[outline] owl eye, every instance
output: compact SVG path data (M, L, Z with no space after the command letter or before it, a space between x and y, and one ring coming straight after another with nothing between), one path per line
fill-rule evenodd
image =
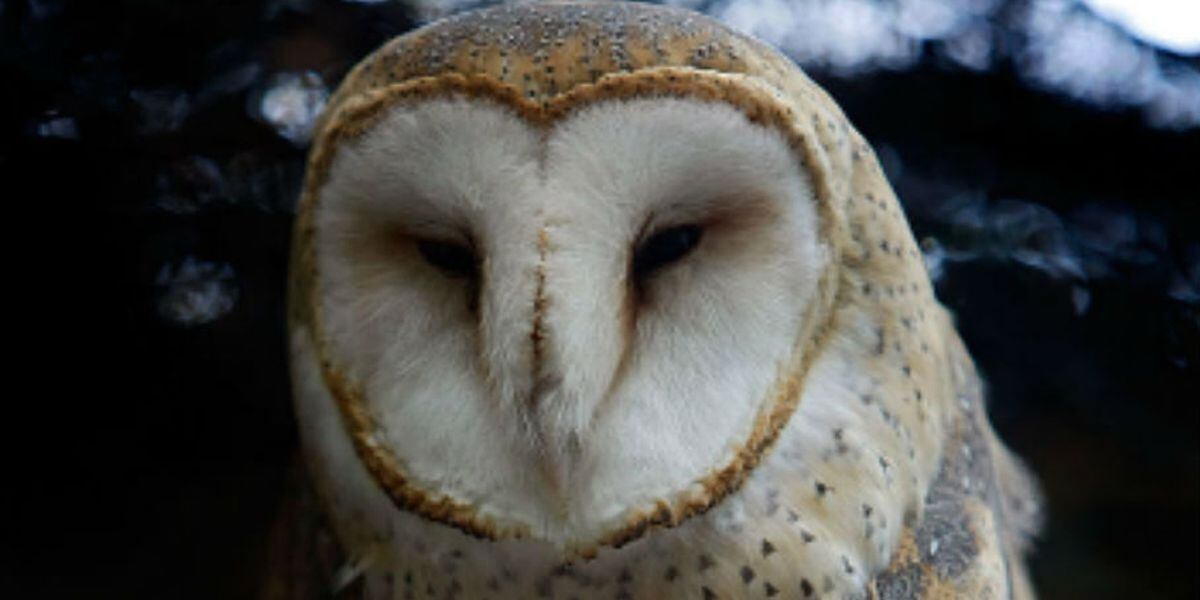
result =
M642 243L635 251L632 264L633 275L639 279L646 276L658 269L681 259L697 246L703 230L700 226L691 224L673 227L659 231Z
M474 278L478 270L478 259L471 247L464 244L443 241L423 240L417 243L418 250L425 261L451 277Z

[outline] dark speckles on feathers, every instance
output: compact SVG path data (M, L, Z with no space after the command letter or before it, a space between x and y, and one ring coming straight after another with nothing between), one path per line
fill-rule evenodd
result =
M833 492L834 488L825 483L821 481L816 481L814 486L817 494L820 497L824 497L828 494Z
M761 552L763 557L766 557L777 551L776 550L775 546L768 540L764 538L761 542Z
M743 565L739 572L741 578L744 584L748 584L753 581L756 575L754 570L748 565Z
M846 444L845 439L844 431L841 427L833 430L833 436L835 443L835 451L840 455L846 455L849 451L849 446Z
M780 507L778 500L779 493L778 489L771 488L767 493L767 503L765 511L766 516L770 517L775 515Z

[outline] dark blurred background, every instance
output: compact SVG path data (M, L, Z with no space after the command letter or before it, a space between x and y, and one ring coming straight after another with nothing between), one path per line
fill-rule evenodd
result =
M296 446L286 371L284 301L288 239L311 121L346 70L378 44L440 14L475 5L465 1L265 0L256 2L0 0L0 165L6 221L6 285L18 359L9 363L7 500L0 540L0 588L46 597L245 597L254 592L267 529ZM1031 566L1044 598L1196 598L1200 593L1200 417L1200 7L1190 0L730 0L681 2L779 45L826 87L875 147L905 206L938 287L989 384L992 419L1005 440L1034 467L1046 490L1048 519Z

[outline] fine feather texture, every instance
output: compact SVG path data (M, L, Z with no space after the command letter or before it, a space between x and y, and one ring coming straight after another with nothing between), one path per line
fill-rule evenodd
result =
M530 597L1029 597L1021 556L1036 518L1036 487L990 431L983 408L983 388L945 310L940 307L903 213L872 152L830 98L780 55L701 16L668 8L622 3L555 2L522 4L462 15L396 39L356 66L338 90L316 136L298 218L291 284L292 367L302 439L318 490L367 596ZM696 247L641 279L629 277L633 250L657 232L682 224L703 228ZM450 244L480 263L448 272L421 252L429 243Z
M536 536L564 544L596 538L634 508L683 493L693 483L732 459L796 345L802 315L825 264L810 181L794 167L798 158L779 135L750 123L736 108L695 101L662 99L596 104L557 125L546 137L498 106L455 99L397 107L372 131L336 156L317 219L325 312L336 359L352 366L383 435L413 478L498 520L526 525ZM704 234L697 248L639 285L630 280L631 252L648 234L679 224L700 224ZM413 252L414 239L460 239L475 246L483 262L478 286L445 275Z
M889 563L903 530L916 520L936 465L914 463L908 457L911 444L932 444L935 438L911 439L894 420L911 418L889 414L883 406L862 399L886 392L887 383L854 375L872 360L873 337L872 316L861 309L850 308L843 318L859 322L831 339L827 350L814 365L797 412L782 433L776 447L739 490L713 510L616 550L603 548L595 559L562 570L563 555L553 543L540 539L480 543L457 531L394 508L358 461L339 420L334 404L313 366L316 360L305 334L294 337L293 358L298 377L298 406L307 453L332 515L349 547L362 551L384 548L367 580L369 597L387 597L404 589L460 589L463 597L527 598L545 589L580 598L607 598L623 586L635 590L636 597L689 597L703 588L735 595L747 587L745 574L752 571L756 590L766 583L778 589L813 589L827 597L853 596Z

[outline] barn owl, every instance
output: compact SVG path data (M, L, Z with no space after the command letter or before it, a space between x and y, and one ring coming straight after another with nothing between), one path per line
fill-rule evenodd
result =
M401 36L357 64L331 98L313 141L294 237L289 296L289 330L295 404L306 465L345 562L331 583L366 598L977 598L1032 597L1022 560L1037 516L1035 486L987 423L979 378L946 310L939 305L903 214L870 148L828 96L778 52L691 11L637 4L557 2L510 5L455 16Z

